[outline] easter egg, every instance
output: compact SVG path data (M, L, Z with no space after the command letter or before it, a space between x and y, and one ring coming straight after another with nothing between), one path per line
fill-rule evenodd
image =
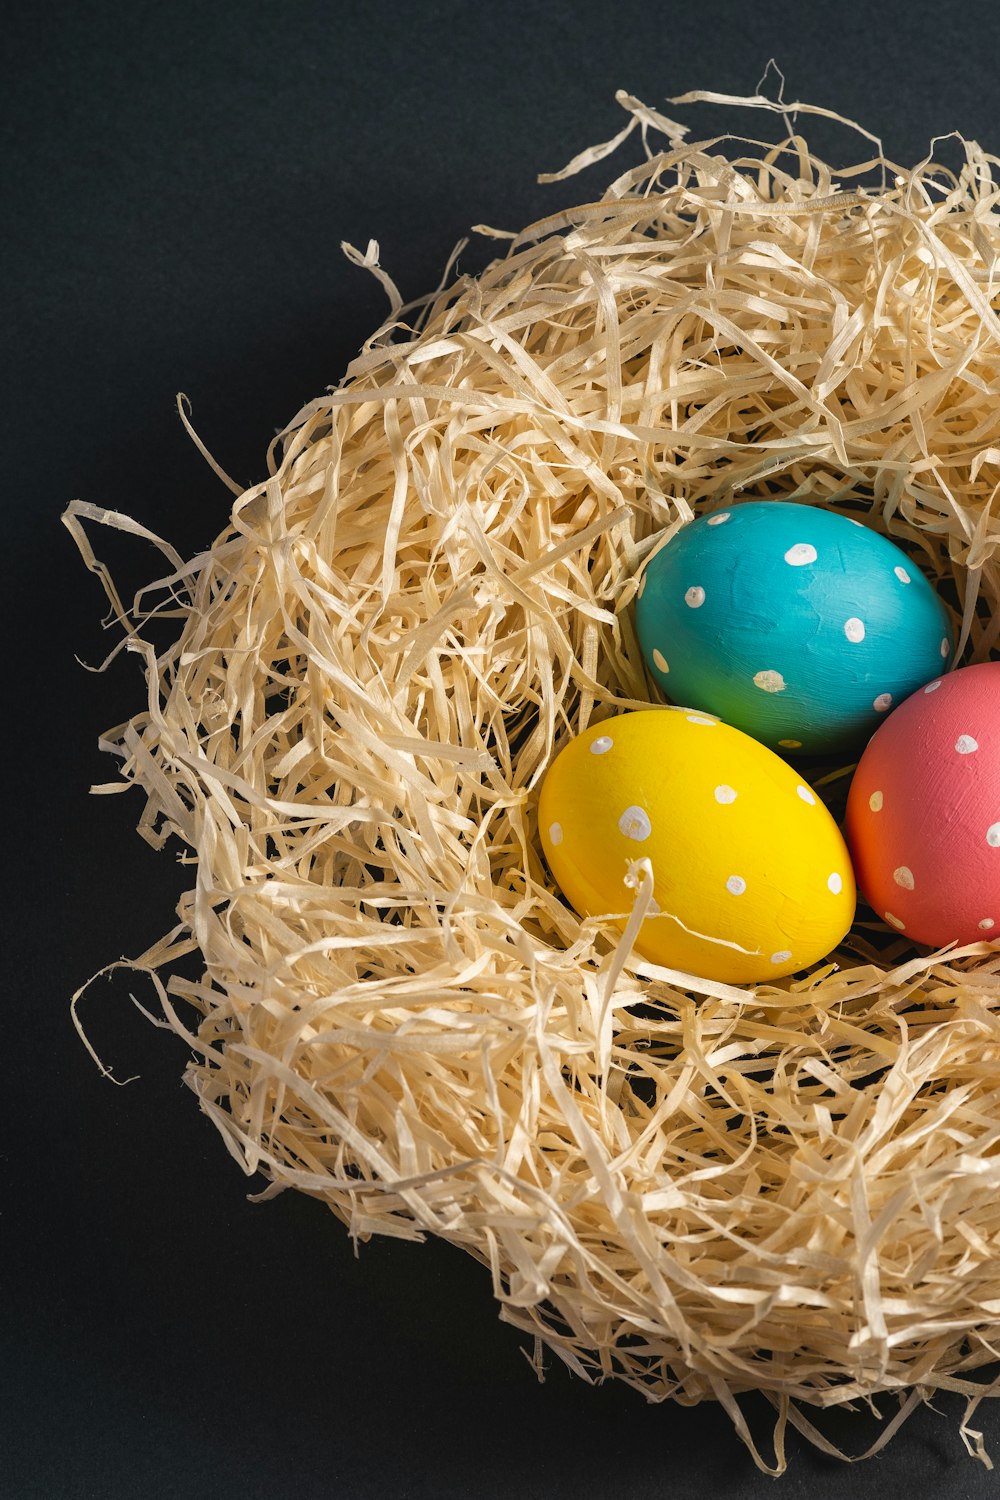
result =
M860 887L868 903L885 923L919 943L938 946L1000 938L1000 662L987 662L934 679L900 705L872 737L860 760L849 792L846 828Z
M691 522L651 558L643 574L635 609L637 635L650 674L670 700L710 711L780 752L826 753L862 742L890 709L948 665L953 636L945 607L914 563L888 539L845 516L810 505L768 501L742 503Z
M634 945L640 954L660 965L711 979L748 983L790 974L828 955L849 929L855 909L855 887L849 853L833 818L818 796L789 765L757 741L710 715L665 707L628 713L590 726L561 750L545 774L539 801L539 831L547 863L564 896L581 916L613 916L623 928L634 901L627 880L639 860L649 858L653 879L653 901Z

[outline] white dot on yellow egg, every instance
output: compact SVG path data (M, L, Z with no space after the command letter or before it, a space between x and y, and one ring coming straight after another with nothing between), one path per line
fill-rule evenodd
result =
M771 955L770 962L774 965L785 964L792 956L791 950L780 950L775 952Z
M915 882L912 871L907 866L899 866L893 872L893 879L896 884L902 888L908 890L913 890Z
M986 836L987 843L992 847L1000 847L1000 823L994 823L987 829Z
M955 744L955 749L959 754L966 755L977 751L979 747L977 741L971 736L963 734L959 736Z
M980 930L986 931L992 929L995 924L994 919L990 918L983 918L978 925Z
M664 673L669 673L669 666L665 658L657 647L653 649L652 658L654 664L658 670Z
M811 544L799 543L794 545L785 552L784 559L790 566L803 566L816 561L817 557L816 549Z
M873 707L879 712L885 712L890 708L893 700L891 694L884 693L877 696L873 702Z
M696 724L714 726L718 721L714 719L703 716L692 714L685 715L687 722Z
M872 792L869 798L869 807L871 811L878 812L882 810L883 804L883 794L881 790L877 790Z
M554 822L550 825L549 832L549 841L554 846L558 846L563 841L563 830L559 822Z
M746 881L742 877L735 875L727 877L726 887L729 892L734 895L742 895L746 889Z
M722 524L730 518L730 512L724 512L708 518L708 525L713 526L717 526Z
M619 830L625 836L636 841L644 841L650 836L652 829L649 817L643 808L634 805L625 809L618 821Z
M810 805L815 805L816 800L812 792L806 786L799 784L796 789L800 799Z
M883 914L885 921L900 931L905 931L905 923L893 914L887 911Z
M859 643L865 639L865 626L863 621L859 618L855 617L851 617L844 624L843 630L845 635L848 640L854 643Z
M717 803L722 804L731 804L737 799L737 793L734 788L727 784L719 784L714 791L714 796Z
M691 608L699 608L705 602L705 591L703 587L697 585L688 588L685 594L685 603Z
M838 872L834 872L828 877L827 884L828 889L834 894L840 894L843 887L843 881L841 876Z
M780 672L772 669L766 669L755 674L753 680L756 687L768 693L777 693L785 690L786 686L785 680Z
M599 736L590 744L590 753L594 755L603 755L612 749L613 741L609 736Z

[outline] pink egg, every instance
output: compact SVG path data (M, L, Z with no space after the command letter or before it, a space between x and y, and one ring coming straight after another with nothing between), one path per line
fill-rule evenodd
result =
M918 943L938 946L1000 938L1000 662L990 662L958 670L932 681L905 700L878 729L864 751L854 777L847 805L846 831L859 886L880 919Z

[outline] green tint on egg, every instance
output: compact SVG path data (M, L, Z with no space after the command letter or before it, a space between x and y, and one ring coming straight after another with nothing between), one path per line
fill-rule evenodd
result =
M954 641L946 608L915 564L889 539L842 515L806 504L747 501L689 523L647 564L635 607L638 638L650 674L672 702L709 711L780 753L823 753L863 744L893 707L949 666Z

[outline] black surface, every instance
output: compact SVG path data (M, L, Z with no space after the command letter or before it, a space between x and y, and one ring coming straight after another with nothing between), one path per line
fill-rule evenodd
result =
M87 798L87 785L112 776L95 738L140 706L142 681L131 658L95 678L74 662L104 655L103 597L57 520L74 496L131 513L189 553L221 529L230 499L186 439L172 403L178 389L192 396L196 425L221 463L243 483L261 477L269 437L304 402L335 381L386 305L377 284L342 258L339 241L381 240L383 263L409 297L432 287L455 241L476 221L512 228L604 187L606 165L567 185L540 188L533 178L620 128L616 87L656 104L693 86L751 93L772 53L788 75L788 93L862 119L899 162L923 156L930 136L955 129L1000 149L999 13L974 3L953 27L932 5L681 4L476 4L134 3L26 8L5 17L2 71L5 470L6 863L0 1337L0 1496L7 1497L441 1497L753 1496L772 1493L718 1408L650 1407L625 1387L588 1388L555 1365L539 1387L522 1354L523 1338L498 1323L486 1273L448 1246L369 1243L356 1258L342 1226L318 1203L288 1194L261 1206L181 1081L185 1048L143 1021L127 998L138 985L121 974L92 988L83 1009L90 1036L127 1088L102 1080L69 1025L69 993L119 953L135 954L165 930L186 877L173 854L155 855L133 833L138 801ZM850 1469L815 1454L793 1435L781 1495L992 1495L999 1481L967 1457L958 1434L959 1401L919 1413L879 1459ZM133 587L157 571L150 547L103 541L122 578ZM824 1429L856 1452L875 1436L874 1422L830 1417ZM1000 1462L1000 1417L991 1407L976 1419ZM717 127L716 111L683 110L696 134ZM460 265L481 266L490 248L472 245Z

